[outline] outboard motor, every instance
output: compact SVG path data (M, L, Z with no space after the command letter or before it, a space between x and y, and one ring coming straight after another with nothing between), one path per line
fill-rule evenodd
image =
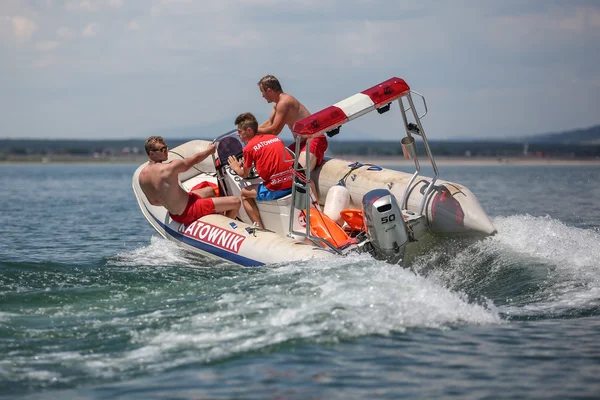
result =
M406 246L410 240L407 227L400 209L397 204L395 197L386 189L376 189L364 194L362 202L362 208L366 227L367 235L372 246L373 255L376 259L385 260L393 264L397 263L403 258Z

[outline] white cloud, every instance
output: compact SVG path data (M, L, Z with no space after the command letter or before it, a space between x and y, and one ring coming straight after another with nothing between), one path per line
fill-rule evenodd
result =
M71 29L66 27L59 27L57 31L57 36L61 38L68 38L66 39L72 38L75 36L75 32Z
M582 33L591 28L596 28L600 27L600 10L589 8L580 7L576 9L575 14L563 16L559 21L558 26L561 30L579 33Z
M68 10L69 9L79 9L89 11L96 11L97 9L98 4L97 2L93 2L89 0L67 0L66 5Z
M565 46L569 43L576 44L588 34L594 34L593 30L596 28L595 35L598 35L597 29L600 25L600 9L579 7L572 10L562 7L553 9L545 13L528 13L516 15L495 17L482 20L486 25L478 28L484 35L485 40L507 50L526 51L555 47L559 45Z
M108 4L110 7L117 8L122 8L124 5L124 0L108 0Z
M68 10L81 10L89 12L95 12L99 11L104 8L116 8L121 9L125 5L124 0L66 0L65 5Z
M50 52L54 50L58 47L60 43L57 41L47 40L43 40L45 41L40 41L36 43L36 49L42 52Z
M22 39L29 40L33 35L39 28L33 21L25 17L21 16L12 17L12 21L13 29L15 35L18 39Z
M89 23L82 31L82 36L85 37L95 37L99 34L101 27L98 23Z
M161 0L160 4L167 5L186 4L191 4L192 2L192 0Z
M381 51L387 36L397 37L396 28L400 25L396 22L380 22L376 23L372 21L366 21L358 25L354 26L352 30L341 31L336 40L343 52L353 59L357 56L362 57L376 54Z
M133 20L129 22L127 26L127 29L131 31L139 30L140 28L140 26L138 22L134 20Z
M49 66L54 65L56 62L56 56L53 54L48 54L35 61L34 66L38 68L45 68Z

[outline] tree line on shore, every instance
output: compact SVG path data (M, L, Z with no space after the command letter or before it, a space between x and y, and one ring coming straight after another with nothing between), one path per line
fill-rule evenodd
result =
M497 141L429 141L432 153L436 156L457 157L510 157L523 156L575 158L600 158L600 144L541 142L521 143ZM35 156L60 156L86 158L145 156L144 139L106 140L48 140L26 139L0 139L0 159ZM402 156L402 148L399 141L344 141L333 138L329 140L328 155L340 155L397 156ZM425 155L425 149L422 141L417 137L417 153ZM172 148L190 139L170 139L169 143Z

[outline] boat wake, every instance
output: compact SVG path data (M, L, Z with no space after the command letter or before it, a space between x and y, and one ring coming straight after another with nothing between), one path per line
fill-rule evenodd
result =
M156 237L145 247L123 252L105 260L103 265L75 268L22 265L11 265L4 279L22 291L28 302L15 297L14 304L32 304L32 310L2 313L0 321L20 327L26 323L29 311L54 322L40 329L15 329L9 332L15 339L10 365L1 363L7 381L16 381L26 376L31 385L47 386L57 379L65 384L76 385L90 379L108 381L169 370L192 364L218 362L250 352L267 352L304 343L333 343L373 335L394 335L404 331L452 329L460 325L504 324L508 320L567 318L599 314L600 268L594 256L600 249L598 232L568 226L553 218L519 215L495 218L498 235L449 251L454 242L440 243L433 251L416 257L409 268L393 266L365 255L273 265L260 268L247 268L208 259L185 251L171 241ZM38 351L48 336L63 338L52 351ZM63 374L44 367L56 363L64 367ZM44 269L43 278L32 282L33 272ZM53 298L53 303L40 307L35 302ZM31 350L38 354L35 366L30 363Z
M228 268L187 268L187 279L178 279L177 294L172 284L164 286L162 303L165 307L137 317L147 329L136 329L132 339L137 347L110 360L88 360L87 368L104 375L132 368L174 368L192 362L210 362L249 352L301 342L331 343L367 335L388 335L416 328L446 329L461 324L495 324L503 322L494 307L469 302L465 296L404 268L377 261L365 254L326 262L322 260L273 265L263 268L242 268L233 264ZM188 262L184 252L167 240L155 238L148 247L117 256L110 264L120 267L150 264L157 251L168 253L169 270ZM204 258L201 266L209 266ZM148 319L157 323L148 325ZM156 265L148 270L156 271Z
M501 324L508 320L562 318L586 315L597 315L600 296L600 269L594 255L600 250L598 232L571 227L551 218L519 215L495 218L498 235L463 246L460 251L447 251L455 242L440 243L435 249L414 259L409 269L391 265L360 254L328 261L320 260L273 265L261 268L246 268L211 260L185 252L168 240L154 237L149 246L110 259L107 266L125 270L152 271L155 281L147 277L143 283L146 293L153 297L142 310L138 308L135 316L115 323L130 334L129 350L112 355L102 354L81 360L89 374L111 377L123 371L177 368L190 363L218 361L253 351L267 351L297 343L334 343L348 339L371 335L389 335L414 329L449 329L461 324ZM117 301L122 306L132 300L121 297ZM157 270L170 271L158 275Z
M456 254L447 254L448 243L439 246L437 250L420 257L412 266L417 272L452 290L463 292L471 298L481 297L491 300L497 307L503 317L520 319L565 318L600 314L600 264L596 256L600 250L600 234L596 231L572 227L550 217L533 217L526 214L506 217L497 217L492 221L498 230L497 235L468 246Z

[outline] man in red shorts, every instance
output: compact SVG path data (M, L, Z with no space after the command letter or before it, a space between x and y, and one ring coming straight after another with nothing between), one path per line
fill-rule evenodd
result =
M290 194L293 180L293 158L285 148L284 144L277 136L268 134L257 134L258 123L254 115L250 113L242 113L235 119L240 140L247 143L243 150L244 163L243 164L234 156L230 156L228 160L230 166L241 178L247 178L253 163L259 175L263 179L263 183L251 185L242 189L242 204L252 222L256 222L262 229L264 227L255 201L265 201L274 200Z
M295 122L310 115L308 109L294 97L287 93L283 92L281 85L277 78L271 75L267 75L261 79L258 83L262 96L268 103L274 103L274 107L268 120L263 123L259 126L257 134L262 134L279 135L286 124L295 137L292 129ZM320 135L310 141L310 146L309 151L311 155L310 164L311 171L317 166L321 165L328 143L325 135ZM306 153L306 141L301 142L299 163L305 168ZM295 151L295 142L289 146L290 150Z
M166 207L169 212L170 217L176 222L187 225L205 215L215 213L222 213L231 218L236 218L240 205L240 200L233 196L210 198L216 194L210 186L188 193L180 187L178 175L188 170L215 152L216 148L214 144L209 144L206 149L190 157L173 161L169 163L164 163L168 158L168 147L161 136L151 136L146 140L145 149L150 161L139 174L139 184L151 205Z

